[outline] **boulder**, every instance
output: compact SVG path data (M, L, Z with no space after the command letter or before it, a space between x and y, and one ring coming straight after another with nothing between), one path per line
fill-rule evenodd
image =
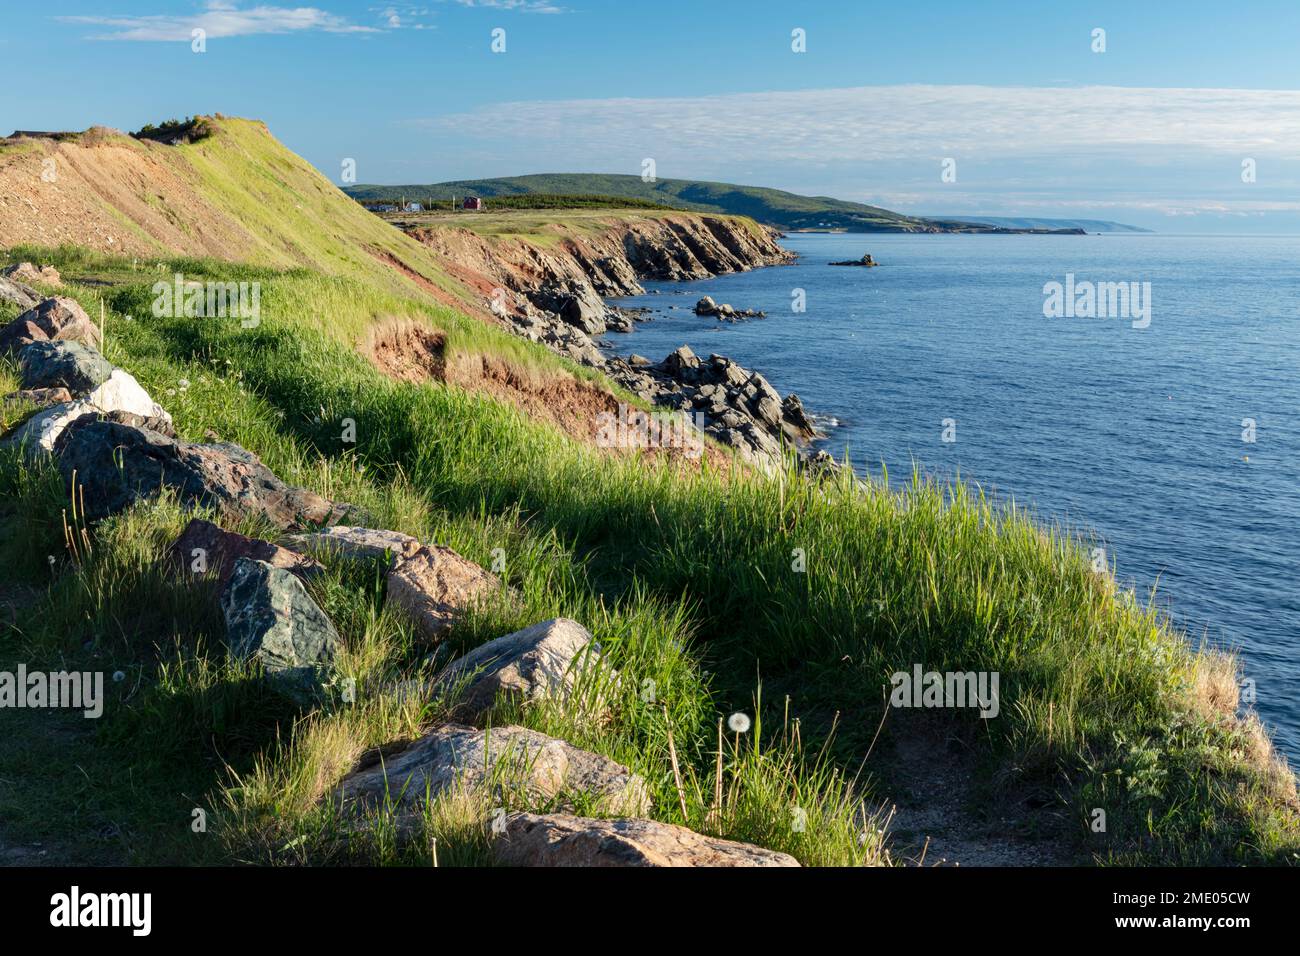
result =
M76 341L96 347L100 346L100 331L81 307L74 299L63 297L53 297L42 301L0 330L0 354L14 352L35 341L54 340Z
M295 534L281 539L285 546L296 551L319 552L353 561L384 561L391 566L400 559L414 554L420 547L420 542L414 537L393 531L339 525L324 529L318 532Z
M502 865L528 867L799 867L799 863L792 856L748 844L707 836L681 826L643 819L592 819L561 814L512 813L505 816L503 829L494 840L493 851L496 861Z
M225 530L206 520L195 518L190 521L182 533L169 549L168 558L182 574L209 576L223 589L232 576L236 562L244 558L266 564L273 568L291 572L305 579L323 570L322 566L311 558L266 541Z
M462 613L475 604L499 592L502 586L497 577L449 548L433 545L420 548L396 562L388 574L387 598L411 616L425 637L431 640L438 640Z
M356 771L342 781L334 796L345 805L360 809L373 809L393 805L399 812L419 813L426 799L453 790L471 793L500 780L520 789L530 801L548 802L564 793L582 793L603 812L635 815L648 813L651 802L644 780L626 767L600 754L579 749L562 740L517 725L482 730L456 724L443 724L398 753L385 756L379 763Z
M52 287L57 287L62 285L60 273L52 266L38 267L29 262L23 262L0 269L0 276L11 281L20 283L39 282Z
M96 350L74 341L38 341L25 346L19 354L24 389L63 387L75 395L82 395L105 383L113 372L113 365Z
M210 508L232 523L248 517L260 518L283 530L293 526L323 524L339 518L344 509L310 491L285 484L251 453L230 443L199 444L180 441L155 431L97 419L97 415L83 416L67 428L56 446L60 470L70 489L74 480L82 489L88 519L94 520L113 514L166 489L174 491L184 505Z
M41 301L42 295L38 291L23 283L0 276L0 302L6 302L25 312L33 308Z
M693 310L696 315L703 316L709 316L732 321L742 318L762 317L766 314L758 310L748 309L739 310L727 303L718 304L709 296L705 296L698 300Z
M54 388L25 389L6 394L4 400L7 404L28 403L44 408L73 401L72 396L67 388L58 387Z
M338 652L340 640L334 625L308 594L301 581L294 573L261 561L241 557L236 560L228 582L220 595L230 651L238 661L259 661L267 675L295 696L309 695L321 682L322 674L330 668Z
M498 638L476 648L450 664L435 676L432 682L432 691L454 690L456 694L455 717L473 722L490 710L500 694L532 701L551 696L567 696L572 692L582 676L591 675L591 684L582 688L589 691L594 709L602 709L607 689L619 678L612 668L604 667L591 635L581 624L566 618L555 618Z
M662 364L665 370L671 375L679 375L685 370L697 370L700 365L700 360L687 345L683 345L669 354L664 360Z

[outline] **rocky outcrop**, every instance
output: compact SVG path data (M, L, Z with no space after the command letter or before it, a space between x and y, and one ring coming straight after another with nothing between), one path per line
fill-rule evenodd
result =
M584 803L597 805L603 813L641 815L650 811L650 799L644 780L624 766L604 756L574 747L566 742L517 725L485 730L450 723L434 730L399 753L386 755L377 764L358 770L344 779L335 792L335 800L346 806L361 810L394 807L399 814L419 813L427 798L458 790L471 794L498 780L521 791L530 801L548 802L564 794L584 793Z
M231 522L251 517L260 518L279 528L333 523L347 510L306 489L289 486L273 474L255 455L236 445L227 443L199 444L180 441L153 430L102 420L92 412L70 424L55 447L60 471L69 488L80 487L79 500L84 498L86 518L95 520L123 510L135 502L170 488L184 505L211 508Z
M721 320L734 322L744 318L758 318L765 317L766 313L752 309L738 310L726 303L718 304L711 297L706 295L697 301L693 309L695 315L714 317Z
M407 613L427 640L438 641L463 613L471 607L501 592L502 585L497 577L449 548L434 545L420 548L397 561L388 574L387 593L388 599Z
M414 229L410 234L450 262L460 279L483 290L492 310L503 320L545 336L549 318L589 336L627 326L629 317L604 303L606 298L643 293L642 280L675 280L696 279L791 262L795 256L775 243L776 232L737 217L673 213L641 216L613 215L578 235L571 235L552 247L518 239L488 239L466 229L434 226Z
M260 561L241 557L236 560L229 580L221 595L221 604L231 653L238 661L259 661L267 676L295 696L310 695L322 682L323 675L329 670L338 652L340 640L334 625L307 593L300 579L288 570Z
M834 266L861 267L875 267L880 264L873 259L872 255L868 253L862 256L860 260L851 260L830 262L829 265Z
M432 681L431 692L454 691L456 699L454 714L457 719L474 722L489 710L500 695L533 702L551 696L569 697L582 677L588 678L592 686L587 687L593 709L600 710L608 688L618 680L617 673L605 666L589 632L577 622L566 618L557 618L540 623L481 645L444 668Z
M66 428L85 417L120 416L119 420L129 424L152 424L163 434L172 434L171 416L155 402L130 374L121 369L114 368L106 380L76 400L52 406L34 415L3 442L7 445L23 447L29 454L52 451ZM71 378L82 373L70 373ZM33 346L24 349L25 355Z
M818 434L796 395L783 400L765 377L715 353L706 360L699 359L688 346L681 346L657 365L633 364L617 357L606 360L605 371L614 381L646 400L687 413L702 426L702 431L751 462L766 465L780 460L782 442L795 446Z
M508 813L492 847L496 861L502 865L528 867L798 867L799 863L789 855L743 843L707 836L680 826L643 819L592 819L559 814Z
M291 572L302 578L307 578L323 570L319 563L307 556L272 543L226 530L206 520L196 518L191 520L169 550L168 557L176 569L184 575L211 577L222 589L229 581L240 558L256 561L277 569Z

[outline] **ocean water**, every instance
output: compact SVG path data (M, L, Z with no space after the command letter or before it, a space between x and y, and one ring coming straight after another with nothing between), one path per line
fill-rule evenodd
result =
M763 373L782 394L794 391L828 428L823 447L879 474L882 463L893 481L909 481L913 464L940 477L959 475L1040 515L1098 535L1120 580L1155 598L1188 633L1237 650L1255 687L1256 706L1294 769L1300 766L1300 237L1212 237L1145 235L1033 236L946 236L798 234L782 242L801 257L796 264L688 283L650 283L646 295L615 302L653 309L653 321L605 338L612 351L660 359L683 342L702 355L719 352ZM1149 325L1133 318L1045 318L1045 283L1067 281L1150 283ZM768 318L727 325L689 311L704 293L733 306L765 310ZM831 267L829 261L858 258L866 251L882 263L878 269ZM801 289L806 310L792 308Z

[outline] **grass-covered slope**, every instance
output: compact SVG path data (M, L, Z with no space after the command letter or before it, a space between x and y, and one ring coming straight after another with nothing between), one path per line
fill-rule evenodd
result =
M257 452L284 478L369 509L376 524L441 542L486 565L500 547L520 605L483 608L454 632L455 647L466 648L549 616L572 616L589 627L626 677L608 721L591 723L562 705L503 715L622 760L649 780L658 818L791 852L805 863L885 863L879 806L894 798L890 755L938 723L949 746L933 752L935 775L963 754L963 803L994 808L984 840L1046 840L1069 859L1155 863L1294 863L1300 843L1293 778L1276 764L1258 724L1238 719L1231 663L1190 646L1156 612L1094 571L1076 541L960 488L813 483L792 471L773 477L604 455L509 407L445 384L389 381L314 318L332 313L359 288L306 270L262 275L273 286L260 327L150 316L149 277L133 277L129 260L25 250L82 282L69 288L93 313L106 297L109 358L134 372L191 439L210 429ZM3 664L121 671L100 722L48 711L7 712L0 740L0 841L40 840L60 858L153 861L431 862L435 837L440 864L484 862L490 807L444 799L428 807L422 840L399 844L390 825L349 836L325 796L364 752L409 737L440 719L443 704L398 693L403 680L425 674L427 650L383 602L383 576L335 566L311 588L347 644L341 671L361 688L358 699L300 712L226 658L220 618L204 585L168 576L160 559L185 520L173 503L160 500L66 538L76 516L52 466L0 456L0 563L11 583L3 598L15 623L0 636ZM881 692L894 670L998 671L1001 713L987 722L971 711L886 710ZM762 717L746 736L719 733L719 720L737 709ZM224 276L229 266L205 259L164 266ZM1025 811L1032 833L997 830L1012 811ZM355 420L357 444L341 443L338 421ZM193 832L193 808L208 810L208 831ZM670 766L669 741L683 766L680 792ZM14 387L13 363L0 366L0 389Z
M200 141L175 145L138 139L98 127L64 140L22 139L0 141L0 249L30 242L47 245L67 244L131 256L147 264L159 257L200 256L280 269L304 267L329 275L355 278L386 292L412 293L417 283L404 270L412 271L444 291L448 302L464 296L426 249L352 202L312 165L283 146L261 122L228 117L209 118L210 135Z
M786 229L831 227L860 231L922 231L933 226L930 222L869 205L823 197L809 197L769 188L674 179L642 180L639 176L608 174L541 174L495 179L457 181L430 185L392 186L356 185L344 190L358 200L395 200L405 196L416 202L426 197L445 199L454 196L509 197L535 195L596 195L644 200L690 210L748 216L763 223Z

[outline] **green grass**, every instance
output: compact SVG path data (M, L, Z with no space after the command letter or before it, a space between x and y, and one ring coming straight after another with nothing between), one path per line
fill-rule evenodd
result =
M657 818L791 852L807 864L885 863L878 809L890 796L889 748L917 728L907 711L892 711L873 751L888 674L921 663L926 669L1000 672L1001 715L992 721L957 711L943 717L975 757L971 801L1043 801L1068 822L1047 834L1084 860L1149 864L1294 863L1299 846L1293 777L1275 767L1258 727L1235 719L1235 675L1222 658L1190 646L1151 606L1094 572L1076 535L986 499L974 487L933 485L918 474L905 484L804 481L792 468L772 478L738 471L684 470L635 458L610 458L495 402L447 386L389 382L346 343L368 314L410 304L364 297L386 294L304 272L268 272L262 326L151 317L146 283L112 260L40 255L67 273L112 274L107 355L133 372L193 439L210 429L255 451L283 478L367 509L375 524L434 540L486 565L500 547L518 605L482 608L457 627L450 646L459 651L549 616L571 616L590 628L626 679L606 722L560 706L499 714L616 758L646 776ZM420 840L403 841L388 818L353 840L327 794L364 751L415 734L438 718L443 702L404 703L391 688L428 672L427 650L386 606L376 571L333 565L311 588L346 640L340 671L364 689L355 707L335 701L303 713L226 660L211 591L167 576L158 560L185 520L171 501L141 507L89 530L91 549L77 560L61 548L65 502L51 467L0 458L4 564L42 594L0 644L6 661L89 663L128 675L107 716L57 757L53 802L70 809L43 823L55 843L78 846L87 817L113 812L122 851L132 861L431 862L436 838L439 864L485 862L484 807L462 800L435 801L426 811ZM430 315L477 349L523 347L467 320ZM79 760L116 760L117 776L87 785L71 769ZM21 745L0 734L0 780L24 768ZM739 709L758 718L748 736L718 735L718 720ZM9 789L18 820L32 821L45 794ZM213 825L202 839L188 829L193 806L208 810ZM684 772L680 793L667 759L670 732ZM341 444L339 421L356 420L357 446ZM1093 807L1107 810L1107 833L1088 830ZM102 290L73 284L69 290L90 307ZM217 265L184 262L186 274Z

